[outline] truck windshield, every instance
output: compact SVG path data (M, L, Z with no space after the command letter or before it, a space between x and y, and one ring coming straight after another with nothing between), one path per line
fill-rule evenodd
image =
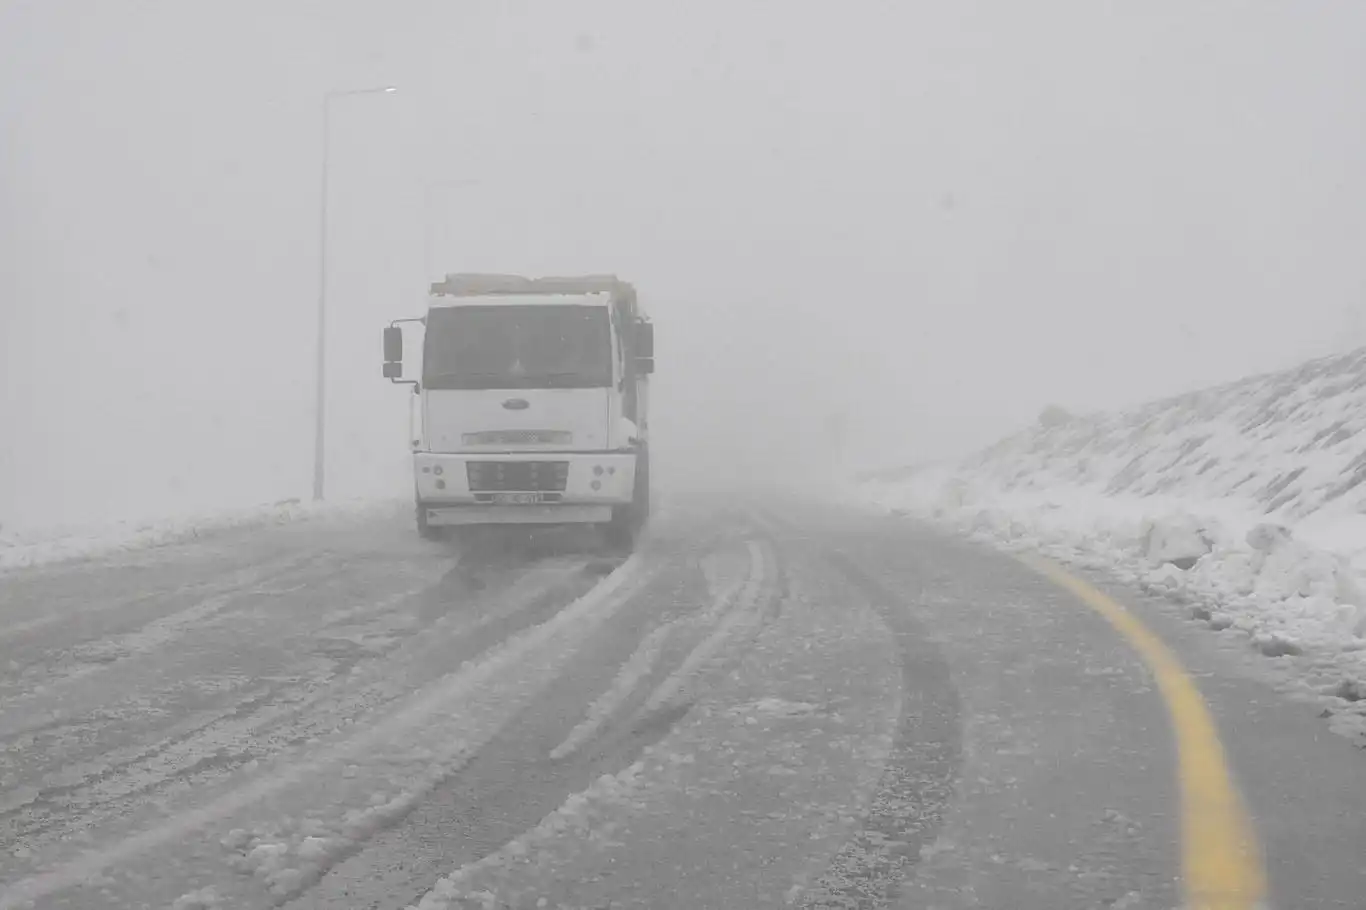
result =
M612 364L609 315L607 306L553 304L549 305L479 305L431 308L428 313L424 351L424 387L431 389L600 388L612 385Z

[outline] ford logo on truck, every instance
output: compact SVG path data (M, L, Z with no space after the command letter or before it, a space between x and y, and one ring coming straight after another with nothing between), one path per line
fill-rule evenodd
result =
M529 407L529 403L526 399L515 398L504 401L502 406L506 409L511 410L524 410Z

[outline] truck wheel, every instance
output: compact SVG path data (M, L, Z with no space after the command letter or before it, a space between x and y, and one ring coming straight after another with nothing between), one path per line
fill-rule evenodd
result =
M616 550L630 550L634 546L635 538L638 529L630 514L630 507L621 507L614 509L612 519L604 527L604 535L609 548Z
M637 514L638 526L642 528L648 521L651 511L651 499L650 466L648 449L644 448L641 452L636 478L633 506Z
M606 535L609 545L615 548L632 549L637 536L647 523L650 512L650 491L648 454L643 452L637 470L632 502L628 505L614 508L611 521L606 527Z
M435 527L428 524L427 517L427 511L423 503L419 502L416 503L416 520L418 532L421 538L428 540L440 540L442 537L441 528Z

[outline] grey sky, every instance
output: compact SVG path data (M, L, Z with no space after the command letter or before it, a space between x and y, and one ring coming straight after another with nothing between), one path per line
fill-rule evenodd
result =
M0 325L5 339L0 521L85 520L307 494L321 92L394 82L400 94L347 99L335 108L332 228L332 476L337 494L405 490L405 396L378 379L378 329L389 317L417 314L428 270L607 271L635 280L661 324L655 424L675 474L749 469L807 458L831 409L851 411L863 463L948 454L991 440L1052 402L1079 408L1109 407L1281 365L1347 345L1366 293L1366 5L1265 2L726 3L536 2L2 2L0 6Z

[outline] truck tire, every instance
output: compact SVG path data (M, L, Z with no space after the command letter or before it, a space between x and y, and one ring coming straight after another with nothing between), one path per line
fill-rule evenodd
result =
M427 510L422 502L418 501L416 504L416 521L418 533L422 539L435 541L442 539L442 529L438 527L434 527L428 524L427 517Z
M648 522L651 512L651 496L650 465L648 448L642 447L637 468L635 488L633 495L633 503L639 528L643 528Z
M648 450L642 449L636 471L632 502L628 505L614 508L612 518L606 529L606 534L609 545L618 548L629 549L634 546L635 539L648 522L650 511L650 483Z
M637 531L629 516L629 507L620 507L614 510L612 518L604 527L604 535L609 549L628 551L633 548Z

